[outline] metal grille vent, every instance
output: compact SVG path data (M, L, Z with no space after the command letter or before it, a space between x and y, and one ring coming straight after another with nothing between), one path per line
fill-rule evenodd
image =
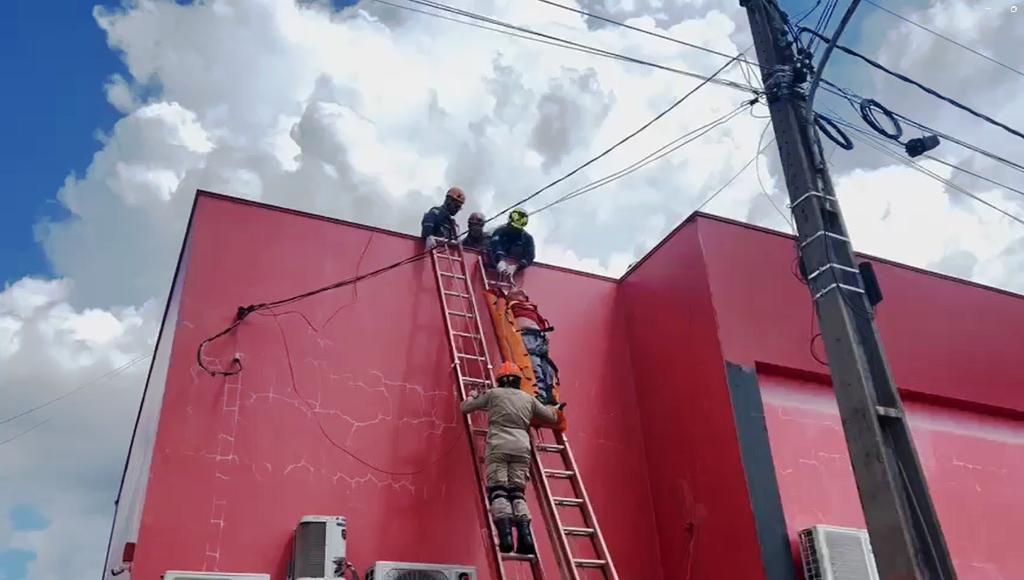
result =
M297 529L295 539L295 564L294 577L323 577L325 568L326 540L326 522L302 522Z
M439 571L407 570L396 569L391 571L385 576L385 580L448 580L448 574Z
M801 531L799 538L805 578L809 580L879 580L868 536L865 530L850 529L827 526L816 526Z

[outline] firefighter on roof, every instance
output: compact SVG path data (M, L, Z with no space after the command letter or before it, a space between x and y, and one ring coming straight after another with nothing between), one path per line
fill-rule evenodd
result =
M500 274L511 278L516 272L532 264L535 258L535 250L533 238L525 229L528 222L528 215L525 210L517 208L510 213L508 223L495 229L490 238L488 253L490 261Z
M531 302L525 292L520 289L513 289L508 295L508 307L512 312L516 328L530 357L539 399L544 405L553 405L557 403L552 391L557 383L557 367L550 357L547 333L554 330L548 321L540 314L537 306Z
M489 234L484 231L485 217L481 212L473 212L469 217L467 222L468 228L468 232L462 242L464 248L476 250L486 254L489 243Z
M530 442L528 430L532 421L536 420L555 425L558 419L555 407L543 406L538 400L518 388L523 374L513 362L504 362L496 372L498 386L481 394L474 392L460 406L464 413L485 409L488 415L488 428L485 453L486 483L491 515L499 535L499 548L502 553L535 554L535 548L530 525L530 516L525 497L525 487L530 464ZM516 528L517 541L514 546L512 528Z
M454 217L461 209L465 202L465 195L462 189L458 187L452 187L447 191L443 204L432 208L425 213L422 219L421 238L425 241L427 249L431 249L437 244L438 239L447 240L456 240L458 236L458 228Z

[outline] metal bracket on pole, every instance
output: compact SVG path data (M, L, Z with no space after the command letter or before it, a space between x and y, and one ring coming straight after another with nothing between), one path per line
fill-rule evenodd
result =
M837 201L836 197L832 197L816 191L809 191L800 197L796 200L792 202L787 204L787 206L791 211L796 209L796 208L801 202L810 197L816 196L821 198L827 203L830 201Z
M820 237L825 236L845 242L850 243L849 238L825 230L821 230L812 235L802 242L800 244L800 248L802 249Z
M807 281L809 282L830 268L835 268L844 271L859 275L859 269L850 267L835 263L828 263L821 267L811 274L807 276Z
M838 288L864 294L864 290L860 288L836 282L830 285L818 292L813 296L813 300L816 301L830 291Z

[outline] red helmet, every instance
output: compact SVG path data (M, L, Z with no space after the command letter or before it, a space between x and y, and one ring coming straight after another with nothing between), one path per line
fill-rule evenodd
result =
M505 361L500 365L496 371L496 379L500 380L502 378L509 376L515 376L522 380L523 375L519 366L513 362L509 361Z
M449 198L461 204L465 203L465 195L462 189L458 187L452 187L447 190L446 194L446 198Z

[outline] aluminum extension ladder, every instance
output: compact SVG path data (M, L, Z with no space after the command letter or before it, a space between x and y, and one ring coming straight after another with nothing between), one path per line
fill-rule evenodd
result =
M431 253L433 265L453 362L460 400L465 400L470 390L482 391L491 388L494 383L492 370L470 276L461 246L458 242L439 241ZM473 454L477 480L481 495L480 507L489 538L492 561L496 580L506 580L523 577L513 573L511 562L520 562L517 572L527 566L533 580L544 580L545 576L539 556L528 556L500 553L496 531L493 527L489 513L482 440L487 434L486 422L478 418L474 422L475 413L463 415ZM533 487L540 493L536 478Z
M606 580L619 580L617 575L569 444L564 433L550 428L535 428L531 438L533 459L532 469L535 486L540 488L540 503L549 536L555 544L555 552L563 580L587 580L599 578ZM514 287L514 278L509 281L489 279L481 259L479 267L485 291L495 286L507 292ZM558 458L552 465L541 458Z
M537 429L531 438L533 445L532 479L549 536L564 580L618 579L570 448L564 434L550 429ZM431 253L437 286L461 399L465 399L470 389L488 389L494 384L493 373L469 271L461 246L455 242L441 242ZM481 494L482 515L490 532L490 544L496 577L501 580L509 579L508 562L526 562L534 580L543 580L545 576L539 556L526 556L499 553L496 532L490 522L483 464L483 455L477 438L486 435L486 427L473 422L472 414L464 416L476 466L475 470ZM495 285L508 290L510 283L488 280L481 260L478 266L485 290ZM558 457L560 463L546 467L541 454ZM580 546L573 540L581 540L584 545Z

